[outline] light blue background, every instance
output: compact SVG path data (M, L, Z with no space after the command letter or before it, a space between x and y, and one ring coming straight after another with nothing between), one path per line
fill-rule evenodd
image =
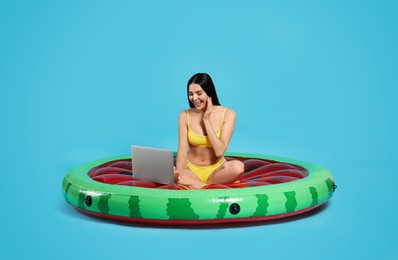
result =
M397 1L186 1L4 1L0 2L0 48L1 178L1 232L3 240L0 252L0 259L116 259L142 257L149 259L171 258L178 259L398 259L397 238L398 224L397 195L397 82L397 10ZM323 210L303 218L246 227L197 230L131 226L94 219L78 212L65 203L61 193L61 181L70 169L86 162L110 156L128 154L131 143L177 150L177 121L179 112L188 106L185 91L187 79L196 72L207 72L213 77L221 103L237 112L236 130L228 151L278 155L316 163L328 168L334 175L338 188L335 195Z

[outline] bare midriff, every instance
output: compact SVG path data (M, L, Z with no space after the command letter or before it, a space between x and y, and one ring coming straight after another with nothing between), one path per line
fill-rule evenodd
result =
M193 164L200 166L206 166L214 164L221 160L224 156L218 157L215 154L214 150L210 147L197 147L190 145L189 148L190 146L187 156L187 160Z

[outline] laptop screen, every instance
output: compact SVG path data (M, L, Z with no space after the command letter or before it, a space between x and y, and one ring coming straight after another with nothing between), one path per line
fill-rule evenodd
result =
M133 174L134 179L145 180L157 183L166 184L175 184L174 173L174 167L173 152L169 150L139 146L132 145L131 147Z

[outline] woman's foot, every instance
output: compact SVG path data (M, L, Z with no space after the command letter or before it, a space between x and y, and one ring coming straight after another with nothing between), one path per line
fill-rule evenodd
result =
M200 189L204 187L207 183L202 182L198 179L192 177L187 174L181 173L180 172L177 178L176 177L176 182L179 184L187 186L191 188L192 189Z
M208 184L206 183L201 182L193 185L188 186L192 189L201 189Z

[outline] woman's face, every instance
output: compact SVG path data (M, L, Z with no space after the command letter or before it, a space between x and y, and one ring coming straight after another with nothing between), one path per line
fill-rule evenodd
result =
M196 109L201 109L201 110L205 108L207 102L208 96L204 90L202 89L200 85L193 83L189 85L188 89L188 93L189 101L194 105Z

